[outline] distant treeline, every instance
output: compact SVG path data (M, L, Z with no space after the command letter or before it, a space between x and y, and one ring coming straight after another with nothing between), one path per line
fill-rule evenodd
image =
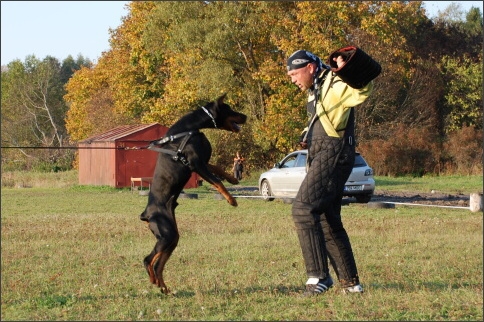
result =
M375 81L375 90L368 100L356 108L358 149L374 169L376 175L471 174L482 173L483 139L482 63L483 19L479 7L461 13L459 5L452 5L438 17L429 20L420 1L293 1L220 1L178 2L134 1L129 4L129 12L119 27L111 32L110 47L95 64L80 56L75 60L70 56L61 63L51 56L39 61L34 55L2 66L2 147L28 146L59 147L70 145L119 125L156 122L168 127L185 113L216 98L222 93L228 93L228 103L250 117L238 135L207 130L207 134L214 148L212 161L230 169L233 155L239 150L247 160L246 165L253 169L267 168L288 152L298 148L298 138L307 121L305 106L306 94L299 91L287 78L285 63L287 56L297 49L308 49L326 60L331 52L343 46L353 45L361 48L381 64L383 72ZM2 149L2 168L9 169L63 170L77 166L75 149Z

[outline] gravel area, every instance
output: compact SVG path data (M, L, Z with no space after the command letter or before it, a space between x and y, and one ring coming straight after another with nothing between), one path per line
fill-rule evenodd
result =
M447 194L436 191L432 191L427 193L417 192L398 192L392 191L376 190L370 202L382 202L407 203L442 206L469 207L470 195L458 194ZM258 187L254 186L242 186L237 185L226 188L233 194L236 195L258 196L259 194ZM356 202L354 198L346 197L344 198L347 203Z
M415 192L406 192L384 191L378 190L380 191L376 191L371 201L374 202L384 202L407 203L420 204L444 206L469 207L470 195L456 194L446 194L438 192L421 193L421 192L413 193Z

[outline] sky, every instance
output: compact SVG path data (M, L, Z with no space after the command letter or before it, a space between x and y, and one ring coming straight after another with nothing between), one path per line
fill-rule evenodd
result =
M1 66L5 65L18 58L23 62L28 55L35 55L39 60L49 56L55 56L60 62L70 55L75 59L80 54L94 62L100 58L103 51L109 50L109 28L116 29L122 22L122 17L127 16L129 11L124 6L131 1L5 1L1 0Z
M39 60L51 55L61 61L70 55L75 59L79 54L95 62L100 58L103 51L109 50L109 29L115 29L122 23L122 18L129 13L125 6L131 1L1 1L1 66L5 65L18 58L23 62L28 55L35 55ZM483 3L479 1L424 1L424 5L430 18L436 16L438 11L442 11L452 3L459 3L463 11L468 11L472 6L477 7L483 12Z

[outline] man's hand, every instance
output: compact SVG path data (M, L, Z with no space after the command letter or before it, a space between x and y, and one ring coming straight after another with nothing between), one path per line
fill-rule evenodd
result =
M344 66L345 62L345 60L343 56L341 55L337 55L339 56L333 57L333 61L335 61L338 67L338 69Z
M306 135L307 131L303 131L303 132L300 137L299 139L299 143L302 148L305 149L307 148Z

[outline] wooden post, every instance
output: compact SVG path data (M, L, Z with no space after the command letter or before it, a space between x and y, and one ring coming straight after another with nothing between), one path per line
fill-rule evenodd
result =
M481 193L471 193L470 196L470 210L473 212L483 211L483 194Z

